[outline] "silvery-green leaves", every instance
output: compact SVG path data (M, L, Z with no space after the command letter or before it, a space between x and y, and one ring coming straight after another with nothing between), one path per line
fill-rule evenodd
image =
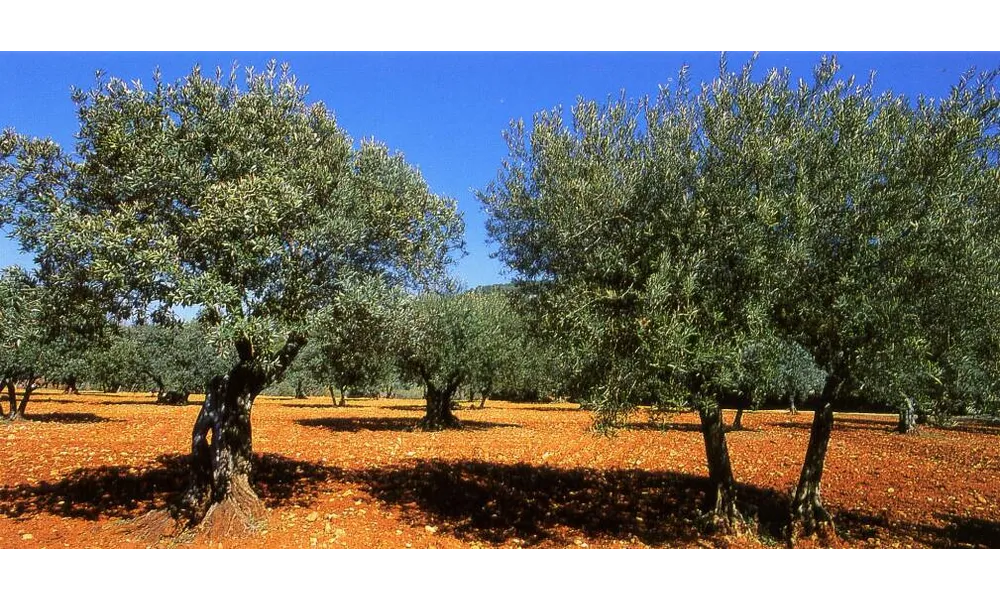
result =
M91 91L74 91L81 126L72 160L52 144L4 132L1 145L0 195L3 218L37 234L40 259L54 265L53 274L66 281L84 278L108 298L109 308L122 317L142 317L153 310L179 306L202 307L222 338L245 338L262 347L291 330L304 331L311 314L327 305L348 278L362 274L414 289L441 286L448 266L461 246L462 223L454 201L431 193L417 170L374 140L355 145L322 104L307 104L305 91L286 68L271 64L262 72L234 70L208 77L197 68L180 81L164 82L156 75L152 86L100 76Z

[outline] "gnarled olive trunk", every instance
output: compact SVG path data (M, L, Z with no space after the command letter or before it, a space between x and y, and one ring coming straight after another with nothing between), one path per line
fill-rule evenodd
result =
M437 431L450 428L460 428L461 424L452 412L451 407L452 400L459 384L456 380L440 388L428 382L426 396L426 411L425 415L418 424L418 428L428 431Z
M240 528L245 528L263 516L263 505L251 487L252 451L251 411L255 398L267 386L279 379L305 343L305 337L292 334L275 357L255 355L249 342L237 343L238 361L226 375L214 377L208 384L205 401L193 427L189 485L181 501L179 516L191 525L212 519L211 527L215 533L224 535Z
M834 421L834 402L841 387L842 379L831 374L827 379L815 411L809 441L798 484L791 505L791 538L796 537L800 531L808 535L823 527L832 526L832 519L822 504L820 488L825 460Z
M19 420L24 418L27 404L30 400L32 393L37 387L37 377L31 376L25 381L25 385L20 402L17 402L15 386L12 380L7 382L8 399L10 408L10 413L6 418L10 420Z
M726 529L737 528L742 520L736 504L735 480L733 474L724 432L721 409L717 404L707 404L699 407L699 415L701 422L701 428L705 444L708 467L713 496L709 503L707 514L710 526Z

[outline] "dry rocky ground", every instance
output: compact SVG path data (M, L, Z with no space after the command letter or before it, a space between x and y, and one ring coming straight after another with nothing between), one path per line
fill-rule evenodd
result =
M465 429L436 433L410 431L422 413L421 402L410 400L352 400L349 408L333 408L325 398L299 399L260 397L253 412L257 490L268 507L268 521L251 537L216 541L194 534L159 541L158 546L302 548L657 547L781 547L784 514L807 443L811 413L753 412L743 417L748 430L729 433L728 441L745 513L754 515L757 530L742 536L702 535L695 524L707 490L704 450L695 415L683 414L653 423L647 414L637 414L630 425L611 437L591 432L592 416L570 404L532 405L490 402L484 410L458 410ZM130 520L167 504L183 489L190 429L200 406L160 407L147 396L86 393L74 396L43 392L28 407L28 420L0 425L0 548L145 547L147 543L131 534ZM892 415L838 415L824 477L824 497L837 522L836 538L799 540L799 547L1000 547L1000 427L969 424L949 429L925 428L912 437L894 433Z

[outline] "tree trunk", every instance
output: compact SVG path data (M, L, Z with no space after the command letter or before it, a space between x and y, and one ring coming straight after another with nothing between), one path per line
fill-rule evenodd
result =
M77 395L79 392L77 388L77 378L75 375L71 375L66 379L65 384L64 393L73 395Z
M300 380L296 382L296 387L295 398L297 399L304 400L308 398L304 391L302 381Z
M793 394L794 395L790 395L790 403L789 412L795 416L798 412L795 402L795 395Z
M736 505L735 479L733 475L726 442L721 410L717 404L707 404L699 407L699 414L704 442L713 497L710 501L706 515L707 524L714 528L720 528L724 530L732 530L738 528L743 521Z
M16 413L12 414L10 418L13 420L23 419L25 415L26 407L30 399L32 393L36 388L34 379L30 379L26 382L21 401L18 405Z
M484 409L487 398L487 395L484 393L481 397L480 403L478 407L480 409Z
M817 407L815 411L809 441L798 484L791 506L791 521L790 538L794 540L800 532L810 535L822 528L832 528L832 519L822 504L820 489L822 474L834 420L833 404L841 386L840 378L830 375L827 379Z
M340 407L346 407L346 388L341 387L343 388L340 388L340 401L338 405Z
M16 403L16 393L12 382L8 382L8 390L10 406L10 411L9 420L19 420L24 418L27 404L30 400L32 392L36 389L37 377L31 376L25 381L25 385L20 403Z
M214 377L209 383L204 403L193 427L190 481L179 508L180 517L190 525L206 524L212 538L249 531L264 514L263 505L251 486L252 454L251 409L257 395L268 385L280 379L305 342L305 337L292 334L275 358L254 355L250 342L244 340L237 344L238 361L226 375Z
M8 379L6 384L9 406L9 412L8 419L13 419L17 413L17 401L15 383L13 379Z
M742 423L742 419L744 411L744 407L738 407L736 415L732 427L733 430L743 430L744 428Z
M426 414L418 424L419 428L426 431L437 431L445 429L454 429L461 428L461 424L451 411L452 399L457 388L458 383L451 383L442 388L438 388L428 382L426 398Z
M911 397L906 397L899 413L898 432L904 434L909 434L915 432L917 417L914 401Z
M156 403L175 406L187 405L189 397L189 392L185 391L169 390L162 390L157 393L157 397Z
M334 386L330 385L328 388L331 398L332 404L335 408L336 407L338 406L336 393L335 390Z

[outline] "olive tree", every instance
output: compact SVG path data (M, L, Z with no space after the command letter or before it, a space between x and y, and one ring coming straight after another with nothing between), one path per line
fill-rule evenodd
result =
M307 93L286 68L271 63L263 72L233 70L207 77L197 66L187 77L167 83L156 73L151 86L100 76L92 89L72 92L80 123L74 155L66 154L56 145L9 132L3 135L3 202L38 217L26 227L38 241L39 260L54 265L73 265L62 270L66 279L80 272L109 310L138 319L165 317L176 307L198 307L214 338L232 348L233 366L212 378L192 432L191 478L177 514L186 522L197 523L214 513L224 522L241 523L260 514L261 505L250 483L252 461L251 408L261 389L280 379L305 344L312 318L333 300L351 277L381 277L388 285L434 286L461 243L462 222L453 201L431 193L421 175L401 155L370 139L355 145L322 103L307 104Z
M31 394L47 363L46 349L43 341L44 331L41 292L37 282L25 271L15 266L4 270L0 276L0 393L7 392L9 409L5 415L0 404L0 416L13 420L23 418ZM19 384L23 386L23 398L18 402L15 387Z
M542 299L549 325L570 345L574 390L605 419L616 419L667 387L683 387L686 401L699 411L714 494L709 505L709 521L728 527L739 522L733 477L718 402L719 392L743 345L750 343L767 328L751 326L761 320L763 302L757 285L763 236L748 219L747 192L740 192L745 164L721 160L711 149L717 140L739 134L708 89L700 100L691 93L684 72L674 87L663 87L656 100L619 98L605 105L581 100L573 109L569 124L560 110L538 113L529 132L517 121L506 134L511 156L505 160L499 177L480 196L490 216L489 231L501 246L500 255Z
M161 326L149 325L129 327L125 335L133 340L134 353L130 359L133 381L147 380L155 389L158 404L186 404L191 393L205 391L207 383L211 377L228 369L230 361L210 341L203 325L196 321Z
M824 60L816 69L813 84L791 85L786 76L772 81L776 99L769 116L777 133L755 141L768 146L774 159L788 164L784 177L768 180L762 188L760 210L772 220L778 268L771 271L766 284L778 292L772 305L773 324L783 337L804 347L826 375L814 416L808 448L792 504L793 526L811 531L831 521L820 498L820 482L836 409L852 391L865 387L881 404L895 407L957 358L988 364L995 361L996 296L1000 265L996 233L999 180L997 173L997 133L1000 104L992 84L995 74L965 76L946 98L908 100L888 92L877 96L871 87L839 76L836 60Z
M405 299L397 289L388 288L377 280L359 280L344 288L330 305L318 314L311 331L310 345L297 360L295 367L311 380L328 388L334 406L346 406L345 392L350 389L376 389L393 375L396 344L403 326L399 319ZM335 389L340 391L340 400L338 405Z
M564 125L560 111L537 114L530 134L517 122L508 133L510 152L498 178L481 196L490 215L490 234L501 243L500 255L525 280L546 291L552 321L564 330L575 352L582 387L602 414L630 410L655 380L684 389L701 416L711 478L717 492L713 512L731 523L736 515L732 476L720 424L718 398L753 372L745 360L770 339L804 351L823 375L803 470L790 507L794 526L812 530L829 521L818 492L835 409L859 388L878 389L879 401L892 407L919 382L934 381L948 364L996 364L996 345L989 324L994 322L1000 266L996 232L998 105L992 74L965 77L945 100L918 99L915 103L838 76L835 59L820 62L812 82L792 82L788 70L754 77L752 62L732 73L723 61L719 77L694 94L683 72L674 86L663 86L655 102L618 100L603 107L583 100L574 108L572 126Z
M400 339L398 354L403 376L419 381L425 386L426 412L418 426L425 430L437 430L462 427L452 411L452 404L460 388L471 381L483 353L491 351L491 343L500 333L500 314L503 309L503 299L496 294L467 292L465 293L425 294L410 300L405 315L405 330Z

